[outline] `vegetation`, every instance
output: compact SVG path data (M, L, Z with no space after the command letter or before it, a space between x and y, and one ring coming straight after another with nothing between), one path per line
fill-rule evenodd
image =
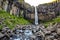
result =
M24 0L19 0L20 3L24 2Z
M4 25L5 25L12 29L13 28L18 24L21 25L25 25L33 23L27 20L22 17L18 17L11 15L8 13L4 11L1 11L0 9L0 30L3 26ZM47 21L41 22L47 27L51 22L52 24L60 22L60 16L57 17L49 21Z
M44 22L44 24L47 28L50 23L53 23L51 24L59 23L60 21L60 16L57 17L49 21Z
M14 27L18 24L21 25L19 24L24 25L29 24L31 23L22 17L18 17L11 15L8 13L4 11L1 11L0 9L0 30L2 28L4 24L8 26L9 28L13 28Z

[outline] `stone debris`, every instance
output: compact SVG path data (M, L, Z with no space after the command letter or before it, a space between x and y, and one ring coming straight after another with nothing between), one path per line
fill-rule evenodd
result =
M29 40L60 40L60 23L57 23L51 26L50 24L46 29L43 25L38 25L38 26L35 26L35 25L18 25L13 30L10 30L8 27L4 27L1 31L0 33L0 38L1 40L4 39L5 40L5 39L7 40L7 39L10 40L11 39L11 40L17 38L17 37L20 37L20 38L22 37L22 39L27 39L28 38ZM54 27L55 29L53 29ZM4 37L2 38L2 37ZM5 37L7 37L5 38ZM6 39L6 38L8 38Z

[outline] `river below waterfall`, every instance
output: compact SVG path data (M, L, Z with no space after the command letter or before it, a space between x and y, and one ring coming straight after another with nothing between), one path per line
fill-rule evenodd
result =
M27 26L24 28L25 27L16 29L15 30L14 34L10 37L10 40L41 40L39 39L43 40L39 37L41 36L37 36L38 34L37 28L40 32L39 26L31 25L33 26ZM37 33L37 34L36 35L36 33Z
M15 34L9 39L12 40L30 40L30 36L33 35L32 31L30 30L16 30L16 34Z

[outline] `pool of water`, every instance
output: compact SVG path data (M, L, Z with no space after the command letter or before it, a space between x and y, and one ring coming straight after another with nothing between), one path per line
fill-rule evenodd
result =
M16 33L21 32L23 32L23 35L22 33L13 35L10 39L11 40L30 40L30 36L33 35L32 31L30 30L16 30Z

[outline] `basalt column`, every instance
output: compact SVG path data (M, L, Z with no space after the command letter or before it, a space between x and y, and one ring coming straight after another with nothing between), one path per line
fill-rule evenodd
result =
M6 1L8 0L4 1L3 6L3 8L6 12L7 11L8 5L8 1Z

